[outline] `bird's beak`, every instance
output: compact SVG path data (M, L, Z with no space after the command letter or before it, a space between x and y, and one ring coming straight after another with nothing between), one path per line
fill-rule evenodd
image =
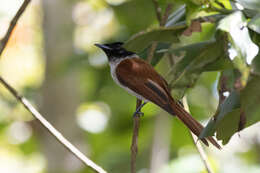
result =
M110 50L111 48L103 44L96 44L94 45L100 48L105 51L106 50Z

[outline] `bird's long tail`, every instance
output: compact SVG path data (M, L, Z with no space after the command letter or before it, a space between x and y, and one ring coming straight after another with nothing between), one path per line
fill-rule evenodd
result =
M200 134L204 128L200 123L196 120L186 111L184 109L181 105L173 100L172 101L170 105L171 108L168 110L167 110L170 114L175 115L192 131L195 135L199 137ZM211 143L216 147L219 149L221 149L220 145L217 143L213 137L209 137L201 139L204 144L208 146L208 144L207 139Z

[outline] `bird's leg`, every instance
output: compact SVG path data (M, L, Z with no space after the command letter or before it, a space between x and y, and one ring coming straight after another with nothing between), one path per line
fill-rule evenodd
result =
M145 113L141 112L141 108L148 102L145 102L141 104L136 110L133 115L133 117L138 116L143 116L144 114Z

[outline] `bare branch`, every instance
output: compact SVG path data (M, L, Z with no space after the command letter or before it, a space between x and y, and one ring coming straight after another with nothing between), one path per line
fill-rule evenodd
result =
M136 173L136 160L138 149L138 138L140 123L140 117L138 116L134 116L133 135L132 139L131 152L131 173ZM161 9L158 4L158 2L157 0L153 0L157 16L158 21L160 25L160 26L164 26L170 13L171 8L172 10L172 5L169 4L166 9L163 18L161 16ZM153 59L156 48L158 44L159 43L155 42L151 45L151 47L148 53L147 62L151 63L152 59ZM136 109L140 106L142 101L137 99L136 105Z
M133 126L134 126L133 128L133 132L131 148L131 173L136 173L136 161L138 150L138 139L140 123L140 116L135 116L133 117L134 121ZM136 104L136 111L137 109L137 108L141 105L142 101L137 99Z
M18 20L23 13L30 2L32 0L24 0L23 4L21 6L17 12L16 14L11 21L8 29L5 35L1 41L0 46L0 55L1 57L2 53L6 46L9 39L14 28L15 27Z
M99 173L106 173L106 171L101 168L101 167L97 165L92 161L88 158L82 153L72 144L57 130L37 111L27 99L20 95L18 93L15 89L11 86L0 76L0 81L9 92L26 108L43 126L45 128L69 151L73 154L87 166Z
M200 142L198 140L197 142L197 137L189 130L191 136L194 144L196 147L198 152L199 152L201 159L202 160L205 167L208 173L214 173L214 172L210 164L207 156ZM183 98L183 102L184 108L187 112L191 112L189 110L189 105L188 107L186 96Z
M136 173L136 159L138 151L138 139L140 123L140 116L134 116L133 133L131 148L131 173ZM157 43L153 43L151 49L149 50L149 54L147 60L150 64L154 54L154 52L157 46ZM136 105L136 110L141 105L142 101L138 99L137 98Z

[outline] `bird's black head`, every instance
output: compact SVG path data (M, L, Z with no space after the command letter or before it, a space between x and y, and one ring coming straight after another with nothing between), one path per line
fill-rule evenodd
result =
M113 42L115 43L103 44L96 44L94 45L102 49L106 54L109 60L109 61L122 58L126 58L127 57L135 54L135 53L128 51L124 48L122 47L123 43L121 42Z

